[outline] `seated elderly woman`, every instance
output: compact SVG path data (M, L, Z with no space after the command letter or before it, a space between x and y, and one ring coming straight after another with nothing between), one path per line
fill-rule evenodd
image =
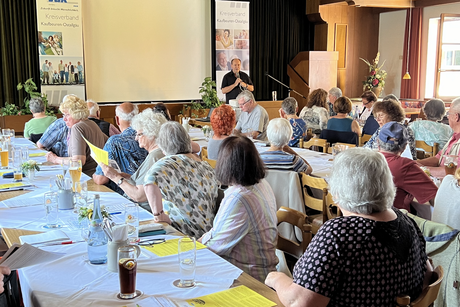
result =
M280 117L288 120L292 127L293 133L291 138L288 144L291 147L299 147L299 140L304 139L305 135L306 137L307 126L304 120L298 117L296 114L298 110L298 104L295 98L291 97L287 97L289 98L284 99L282 103L280 110L279 108Z
M427 120L416 121L409 124L409 127L414 131L415 140L419 140L423 141L429 145L429 146L433 146L435 142L439 144L439 147L441 150L453 134L453 130L447 125L440 123L444 116L446 112L445 106L443 101L439 99L432 99L425 104L422 109L425 115Z
M156 142L166 156L155 163L145 175L144 187L147 198L156 222L167 222L183 233L198 238L211 229L216 211L216 201L219 185L213 168L206 162L201 161L199 157L191 152L191 144L189 135L181 124L170 121L162 125Z
M43 134L46 130L57 118L53 116L47 116L45 113L45 105L41 98L31 98L29 103L29 107L33 117L32 119L25 123L24 132L24 137L29 139L31 134Z
M232 136L225 139L222 144L219 153L216 170L217 178L221 183L229 186L221 203L213 223L213 228L201 238L201 242L217 254L260 281L264 281L268 273L276 270L277 258L275 254L277 237L277 232L276 202L274 194L269 184L264 178L266 173L262 162L252 141L243 136Z
M376 102L373 107L373 113L380 127L375 132L367 143L362 147L378 150L378 145L377 140L381 127L385 124L391 121L395 121L403 124L405 117L405 113L399 101L395 99L385 97L384 100ZM415 145L414 133L412 129L408 128L408 142L412 158L415 160L417 159L417 155Z
M312 171L312 167L308 163L308 162L301 157L287 145L292 136L293 130L288 120L281 118L275 118L270 121L267 130L268 137L271 147L266 151L259 154L266 167L270 169L283 170L299 172L303 172L309 175Z
M217 160L219 148L223 140L232 134L233 128L235 127L236 117L235 112L231 106L227 105L221 105L212 112L210 120L212 128L214 133L213 137L209 140L207 148L208 150L208 158L213 160Z
M357 121L352 119L349 115L352 109L352 102L348 97L342 96L337 99L334 103L333 108L336 114L329 119L327 123L327 129L329 130L350 132L354 132L360 136L361 134L361 130Z
M273 272L268 275L265 283L276 290L281 301L286 306L394 306L396 296L406 294L415 299L421 294L427 265L427 257L425 249L425 241L415 222L397 209L392 209L395 192L391 173L386 161L380 153L365 148L350 148L335 157L331 176L329 181L331 194L345 216L329 220L320 228L305 252L295 266L292 279L281 273Z
M309 94L308 99L307 105L301 110L299 117L303 119L307 123L307 128L311 128L315 134L319 134L322 129L327 129L327 122L329 118L329 108L327 102L327 97L328 93L323 89L316 89Z
M460 218L459 220L460 212L460 168L456 170L455 175L446 175L443 179L435 199L435 203L433 212L432 217L432 221L439 223L445 224L455 229L460 229Z
M95 171L97 164L90 154L90 149L85 140L86 139L92 144L99 148L103 148L108 138L100 129L98 125L88 119L89 111L86 102L74 95L68 95L64 97L59 109L63 114L64 121L69 129L70 127L70 134L68 138L68 155L74 159L78 159L81 160L82 166L82 172L91 177ZM46 156L48 161L53 163L60 164L64 158L58 156L51 152L48 152Z
M151 212L144 189L144 179L146 174L155 163L157 161L164 157L163 153L156 142L161 126L168 121L166 119L161 113L154 113L151 109L147 109L135 116L132 121L131 125L137 133L136 136L140 148L144 148L148 151L148 155L143 162L132 176L125 173L119 173L111 167L106 165L100 165L105 176L117 184L124 192L127 197L136 202L143 208Z

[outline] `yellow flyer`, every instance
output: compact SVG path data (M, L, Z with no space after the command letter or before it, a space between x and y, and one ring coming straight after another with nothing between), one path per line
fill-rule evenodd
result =
M142 248L144 248L158 256L161 257L173 255L177 255L178 253L178 244L179 238L175 238L177 239L173 239L165 241L164 243L156 244L148 246L142 246ZM196 248L197 250L206 248L206 246L198 242L196 242Z
M245 286L242 285L234 288L204 296L192 299L185 300L189 304L186 306L199 306L216 307L221 306L244 307L267 307L276 306L276 303L273 302Z
M85 142L87 143L90 148L91 152L91 156L98 164L102 164L109 165L108 152L104 150L97 147L84 138Z
M37 153L31 153L30 152L29 157L36 157L45 156L46 154L46 152L41 152Z

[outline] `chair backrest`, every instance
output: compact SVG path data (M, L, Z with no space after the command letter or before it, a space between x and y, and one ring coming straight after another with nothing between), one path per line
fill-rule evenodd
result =
M365 143L369 141L372 136L372 135L367 134L363 134L360 138L360 142L359 147L365 146L364 145Z
M321 131L320 138L322 139L326 139L328 143L332 144L337 143L344 143L355 144L355 147L359 145L359 135L353 132L339 131L324 129L322 130Z
M202 160L207 162L207 163L211 165L212 168L215 168L216 166L216 160L208 159L208 154L207 147L202 147L201 149L201 153L200 155Z
M42 137L43 133L39 134L30 134L30 139L33 143L37 143L41 137Z
M278 233L277 249L287 253L298 258L300 258L305 251L312 238L311 227L307 220L307 215L303 213L293 209L281 206L277 212L278 225L285 222L297 227L301 230L302 234L302 242L296 242L285 238Z
M327 149L329 146L329 145L326 140L322 139L315 138L311 138L309 141L305 142L301 145L303 148L309 149L314 146L318 149L316 150L319 151L319 148L317 147L322 147L324 153L327 153Z
M411 303L410 302L410 297L406 295L401 295L396 298L397 307L405 306L420 307L426 307L431 306L436 299L443 279L444 278L444 274L442 266L438 266L432 273L430 283L422 292L420 296Z
M429 156L435 156L437 153L439 148L439 144L435 142L432 147L425 142L420 140L416 140L415 143L416 143L415 146L416 148L420 148L424 150L425 152L425 156L431 157Z

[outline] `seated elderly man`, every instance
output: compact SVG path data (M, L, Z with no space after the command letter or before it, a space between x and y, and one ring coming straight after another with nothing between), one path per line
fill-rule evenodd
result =
M121 134L111 136L107 141L103 149L108 152L109 159L116 161L122 173L132 175L144 161L148 154L147 150L140 148L138 141L135 140L136 132L131 126L131 122L135 116L139 113L138 107L130 102L126 102L116 107L116 121L122 132ZM96 184L106 185L113 190L118 192L123 195L123 191L112 181L104 175L100 165L98 166L95 173L93 175L93 179Z
M334 87L330 89L328 93L328 101L327 101L329 108L329 118L338 114L333 110L334 103L338 98L342 96L342 92L340 88L336 87Z
M236 99L241 109L241 114L238 120L235 130L234 129L235 134L242 134L248 137L265 141L266 139L266 131L269 119L268 113L264 108L257 104L252 93L247 90L245 90L239 94Z
M415 198L419 204L434 204L434 199L438 190L436 186L433 182L417 164L412 160L401 156L407 145L409 136L406 127L399 123L392 121L382 126L378 138L378 146L379 150L385 157L390 168L396 188L396 195L393 206L400 209L404 209L411 211L411 204Z
M448 113L449 126L453 129L453 135L442 149L435 157L431 157L416 161L420 164L428 167L432 175L439 178L445 176L444 161L446 155L454 155L459 156L460 152L460 96L452 101L450 109ZM460 165L460 159L457 163L457 169Z
M67 126L63 118L59 118L52 123L45 131L39 140L36 144L38 148L44 149L53 153L60 157L68 157L68 148L67 137L70 129Z
M268 129L267 129L269 141L271 145L268 150L260 154L262 160L267 168L271 169L292 171L299 172L303 172L309 175L312 171L312 167L308 163L308 162L301 157L287 145L292 135L292 128L289 122L285 119L279 118L275 118L269 122Z
M296 114L298 110L298 104L295 98L291 97L287 97L289 98L284 99L281 106L281 109L279 109L280 117L288 120L293 129L293 133L288 145L291 147L299 147L299 141L305 137L307 129L307 125L303 119L299 118Z
M116 135L121 133L116 127L108 122L101 120L100 119L100 109L96 101L91 100L87 100L88 109L90 114L89 113L88 119L94 122L98 125L102 132L108 136L111 136Z

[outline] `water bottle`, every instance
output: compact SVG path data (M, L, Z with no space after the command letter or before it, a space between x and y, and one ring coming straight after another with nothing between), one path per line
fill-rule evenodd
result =
M355 111L353 117L353 119L358 121L359 119L359 107L357 106L355 106Z
M90 222L90 226L87 243L88 243L88 258L91 264L105 264L107 261L107 247L108 239L103 230L102 225L103 219L100 206L100 197L98 193L94 197L94 202L93 213Z

